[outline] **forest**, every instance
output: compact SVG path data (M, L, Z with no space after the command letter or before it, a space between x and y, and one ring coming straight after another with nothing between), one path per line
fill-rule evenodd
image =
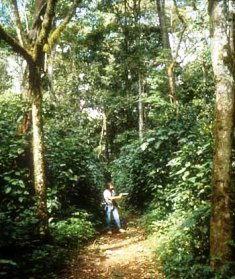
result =
M0 279L132 279L136 278L199 279L234 279L235 269L234 213L235 149L234 113L235 102L235 0L1 0L0 6L0 160ZM106 184L112 181L117 193L129 193L120 200L119 214L126 232L106 235L105 212L102 202ZM120 240L127 249L139 244L136 251L132 250L125 263L121 262L124 255ZM151 247L151 260L147 253ZM84 271L80 270L85 260Z

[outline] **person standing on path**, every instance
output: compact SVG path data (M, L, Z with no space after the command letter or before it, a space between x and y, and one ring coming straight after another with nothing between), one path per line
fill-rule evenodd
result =
M105 204L106 218L106 222L109 235L110 234L112 234L111 227L111 221L113 216L113 220L114 219L118 232L122 233L126 231L125 230L121 228L121 224L118 211L118 205L116 201L122 199L122 194L115 196L114 186L110 181L109 183L108 181L107 186L103 193L103 196Z

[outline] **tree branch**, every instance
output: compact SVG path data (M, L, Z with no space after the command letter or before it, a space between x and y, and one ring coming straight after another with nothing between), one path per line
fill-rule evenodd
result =
M11 2L13 6L14 9L13 10L15 18L16 29L17 35L19 39L20 45L28 48L29 42L27 41L27 37L25 35L20 18L19 11L17 3L17 0L11 0Z
M181 31L179 40L176 50L175 55L175 59L173 60L176 60L178 56L179 49L183 38L184 33L187 27L185 22L182 16L180 15L176 1L177 0L173 0L176 11L178 18L181 22L183 26L183 29Z
M41 55L43 51L43 47L47 41L51 28L53 18L54 18L56 3L57 5L58 0L48 0L44 18L42 23L42 27L38 36L35 43L34 47L33 56L34 60L40 59Z
M59 36L66 27L66 26L71 19L74 14L76 9L78 6L82 1L83 0L76 0L70 7L68 12L66 16L62 22L53 32L48 39L48 52L49 50L50 52Z
M7 33L4 29L0 23L0 40L2 40L6 42L12 49L15 52L20 55L28 62L32 62L32 57L28 51L18 43L18 41Z
M47 2L46 0L37 0L35 6L34 14L33 15L34 19L30 29L33 30L38 26L41 19L39 18L43 16L44 16L46 10Z

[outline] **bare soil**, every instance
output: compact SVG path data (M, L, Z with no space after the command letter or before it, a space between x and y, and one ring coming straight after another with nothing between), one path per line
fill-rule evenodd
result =
M108 235L107 233L103 233L97 236L95 240L81 251L76 252L63 279L140 279L151 279L155 278L159 279L163 279L164 277L160 270L160 265L157 261L153 243L150 244L145 235L144 230L137 226L132 225L127 228L126 232L122 233L118 233L114 231L112 235Z

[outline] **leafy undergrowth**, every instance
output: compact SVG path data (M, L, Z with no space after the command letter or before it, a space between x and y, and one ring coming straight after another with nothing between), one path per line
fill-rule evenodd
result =
M103 233L97 236L97 237L89 246L85 247L83 251L74 251L74 255L67 270L64 273L61 279L108 279L137 279L135 278L143 279L164 278L154 252L154 247L147 239L143 229L142 229L134 222L130 222L125 233L118 233L114 231L112 235L110 235Z

